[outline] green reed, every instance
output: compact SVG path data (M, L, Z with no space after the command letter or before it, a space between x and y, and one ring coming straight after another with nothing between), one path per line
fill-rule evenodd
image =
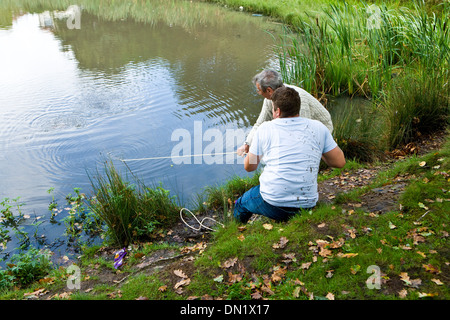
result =
M450 53L449 22L450 4L443 4L440 15L428 14L421 3L417 2L413 9L389 9L385 6L349 5L345 2L341 4L331 4L318 16L299 22L295 27L296 33L287 30L281 40L278 51L281 74L286 82L299 85L319 98L329 94L335 95L361 96L372 100L381 108L379 113L383 121L375 121L380 127L371 126L367 129L376 132L384 131L383 139L379 139L379 148L391 148L410 140L415 131L425 133L430 128L439 129L447 125L449 98L449 61ZM341 140L350 141L341 134L352 130L341 127L339 133ZM413 118L421 126L411 126ZM342 125L354 122L337 120ZM365 140L361 132L360 140Z
M179 212L179 207L175 202L175 198L170 196L169 192L160 186L150 188L144 185L142 181L136 178L134 183L129 182L115 167L112 162L106 162L103 175L98 172L95 178L90 177L95 196L89 202L89 206L92 212L97 216L106 224L109 238L114 243L120 245L126 245L141 239L149 238L155 230L157 226L163 227L172 224L175 220Z

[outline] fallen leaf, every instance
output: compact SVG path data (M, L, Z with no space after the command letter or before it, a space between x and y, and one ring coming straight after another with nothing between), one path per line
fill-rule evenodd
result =
M244 241L245 240L245 236L242 234L236 238L239 239L237 240Z
M272 225L268 223L264 224L263 223L263 228L267 230L272 230L273 229L273 225Z
M407 294L408 293L406 289L402 289L402 290L398 292L400 298L405 298Z
M228 283L232 284L235 283L240 282L242 279L242 274L238 273L237 274L233 274L230 272L228 272Z
M176 283L174 287L174 289L178 289L179 288L182 286L184 286L189 285L191 280L188 277L187 279L183 279Z
M330 291L326 296L327 299L330 300L335 300L334 293L333 295Z
M285 259L281 261L285 263L297 262L295 261L297 261L295 257L295 253L287 253L289 254L283 253L283 256Z
M426 254L420 251L416 251L416 253L420 255L424 258L426 258Z
M287 269L286 267L282 268L283 267L276 266L275 268L274 266L274 271L272 275L271 274L271 279L273 282L277 282L281 281L284 277L287 271Z
M438 285L443 285L443 282L438 279L431 279L431 281Z
M281 236L279 242L272 245L273 248L276 249L281 249L285 248L287 244L289 241L286 237L282 236L282 238Z
M176 270L174 270L174 274L182 278L188 278L188 277L182 270L178 269Z
M437 268L430 264L426 265L424 264L422 265L425 270L425 271L435 274L439 274L440 272Z
M161 286L157 289L161 292L165 292L167 289L167 285L162 285L164 286Z
M356 274L360 271L361 267L360 265L355 265L351 267L351 273L355 275Z
M217 277L213 279L213 281L221 283L222 281L223 283L223 275L221 275L217 276Z
M257 300L261 299L262 297L262 296L259 290L257 290L257 291L251 294L251 298Z
M222 265L223 268L229 268L233 266L234 266L238 259L236 256L235 258L231 258L225 261Z
M320 250L319 255L323 257L327 257L331 255L332 255L332 251L328 249L324 248L320 248L322 249Z
M419 292L419 298L431 297L438 296L438 293L425 293Z
M391 229L395 229L396 227L390 220L389 222L389 228Z
M303 269L309 269L310 265L311 267L312 262L307 262L309 263L303 263L300 268Z
M326 225L326 223L322 223L317 226L319 228L324 228Z
M343 258L349 258L353 257L358 256L358 253L346 253L344 254L340 253L339 252L338 257Z
M293 292L293 296L296 298L300 297L299 296L301 287L299 286L295 288Z
M405 272L401 272L403 273L400 273L400 280L404 282L406 285L410 285L411 284L409 275Z

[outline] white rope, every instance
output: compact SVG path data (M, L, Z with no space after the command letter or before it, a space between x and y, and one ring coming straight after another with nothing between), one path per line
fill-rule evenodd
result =
M214 221L214 222L219 224L223 227L225 227L224 224L221 223L212 218L208 217L203 218L200 222L197 217L188 209L186 208L182 208L180 211L180 217L183 222L190 228L196 231L200 231L202 227L204 228L213 231L217 231L204 225L203 222L208 219L209 220ZM198 222L199 226L198 228L193 227L190 225L183 219L183 215L182 214L183 210L187 210L194 218L197 222Z
M192 155L174 156L170 156L154 157L146 158L126 159L120 159L119 157L119 160L123 162L136 161L143 161L150 160L165 159L178 158L189 157L208 156L221 155L234 154L238 153L235 151L233 152L214 153L206 154L196 154Z

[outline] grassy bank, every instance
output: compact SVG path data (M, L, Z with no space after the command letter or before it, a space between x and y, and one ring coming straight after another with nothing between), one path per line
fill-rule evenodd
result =
M289 300L332 299L412 299L449 299L448 231L450 204L449 192L450 162L450 140L449 135L443 147L420 157L413 156L384 167L367 185L337 196L331 203L322 202L315 210L297 216L286 223L278 223L262 218L244 226L223 218L225 227L213 232L210 241L200 239L190 245L167 241L172 229L162 230L149 242L135 242L127 248L128 253L119 272L113 268L114 252L120 247L87 247L81 258L74 262L81 270L81 290L69 290L66 285L70 275L63 268L53 269L45 253L33 252L41 260L29 259L29 255L18 256L5 272L0 273L2 283L16 279L14 289L2 290L1 299L121 299L130 300L139 298L154 299L261 299ZM210 191L205 195L211 202L207 204L206 210L219 207L218 216L230 211L232 207L220 207L220 203L233 201L239 188L246 189L252 182L234 179L224 186ZM371 211L360 205L383 188L402 190L391 210L384 212ZM361 169L361 165L351 163L343 169L332 171L320 177L322 183L334 178L340 181ZM214 203L218 192L225 196Z

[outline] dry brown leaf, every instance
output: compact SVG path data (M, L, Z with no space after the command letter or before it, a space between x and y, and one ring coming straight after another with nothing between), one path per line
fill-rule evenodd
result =
M431 279L431 281L438 285L443 285L443 282L438 279Z
M307 262L309 263L303 263L300 268L303 269L309 269L310 265L311 267L312 262Z
M176 270L174 270L174 274L182 278L188 278L188 277L182 270L178 269Z
M402 289L402 290L398 292L400 298L405 298L407 294L408 293L406 289Z
M251 294L252 299L258 300L262 299L262 296L259 290L256 290L255 292Z
M326 296L327 299L330 300L335 300L334 293L333 295L330 291Z
M236 256L235 258L231 258L225 261L221 266L224 268L229 268L235 265L238 259Z
M263 228L267 230L272 230L273 229L273 225L272 225L268 223L264 224L263 223Z
M157 289L161 292L165 292L167 289L167 285L162 285L164 286L161 286Z
M439 274L440 272L437 268L430 264L426 265L427 264L424 264L422 265L425 270L425 271L435 274Z
M281 249L285 248L287 244L289 241L286 237L282 236L282 238L281 236L279 242L272 245L273 248L276 249Z
M183 279L176 283L174 287L174 289L177 289L181 287L181 286L185 286L189 285L191 280L188 277L187 279Z

